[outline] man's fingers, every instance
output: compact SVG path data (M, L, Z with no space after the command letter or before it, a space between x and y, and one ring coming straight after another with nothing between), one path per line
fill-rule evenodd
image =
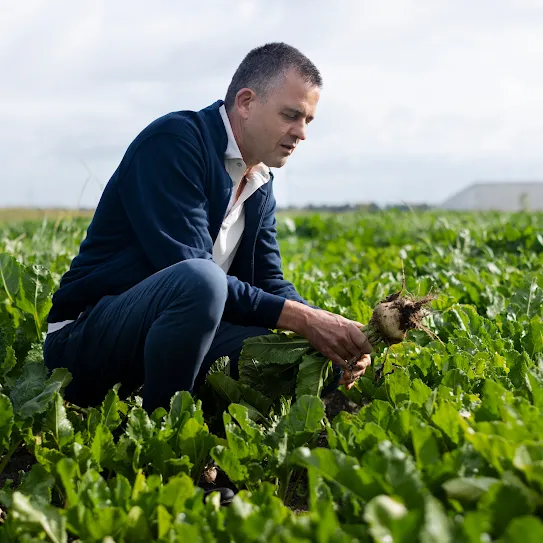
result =
M353 359L358 360L359 357L360 359L361 352L357 345L353 342L348 344L345 348L345 350L347 355L345 358L349 360L349 361Z
M360 358L360 353L357 347L352 343L348 341L344 343L343 342L339 343L339 341L333 348L334 353L339 356L345 361L349 361L350 362L353 358L356 359Z
M371 356L367 354L365 354L355 364L353 369L359 368L360 369L364 369L364 370L369 366L371 365Z
M329 354L325 356L329 356L330 360L335 364L340 367L344 369L348 369L348 366L344 358L334 353Z
M360 377L365 374L366 369L371 365L371 357L368 355L364 355L354 366L351 370L345 370L343 375L340 381L340 384L348 385L353 383Z
M372 347L366 335L362 331L355 329L351 328L350 331L351 332L350 336L352 341L354 345L358 351L357 355L366 354L371 354L372 350Z

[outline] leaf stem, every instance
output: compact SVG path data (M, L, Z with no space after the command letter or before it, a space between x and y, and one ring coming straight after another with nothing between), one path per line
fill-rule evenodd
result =
M69 409L74 411L83 415L88 415L89 411L89 409L87 408L82 408L70 402L65 402L69 405L68 406Z
M536 282L536 281L535 277L534 277L530 286L529 295L526 314L528 318L530 318L530 314L529 316L530 311L530 307L532 299L533 293L535 292L534 285Z
M304 472L304 469L299 469L292 484L290 491L287 496L286 496L284 501L285 505L289 506L294 496L295 491L299 484L301 479ZM292 471L291 474L292 476Z
M3 474L2 473L5 468L11 457L20 445L22 442L22 440L18 440L20 441L15 442L9 450L4 456L1 462L0 463L0 474Z
M38 342L41 338L41 335L39 318L36 310L33 315L36 331Z

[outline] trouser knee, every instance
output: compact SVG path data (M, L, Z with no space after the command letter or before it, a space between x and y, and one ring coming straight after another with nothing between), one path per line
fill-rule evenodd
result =
M222 316L228 293L227 277L223 270L214 262L210 260L198 259L190 259L175 265L176 271L182 279L179 283L183 286L181 298L185 301L192 299L195 312L194 318L203 318L208 317L212 320L218 322Z

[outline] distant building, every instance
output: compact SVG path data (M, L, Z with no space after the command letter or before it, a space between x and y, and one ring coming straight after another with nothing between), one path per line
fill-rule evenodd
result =
M450 210L473 210L520 211L525 210L538 211L543 210L543 182L485 182L476 183L457 193L441 204L440 208Z

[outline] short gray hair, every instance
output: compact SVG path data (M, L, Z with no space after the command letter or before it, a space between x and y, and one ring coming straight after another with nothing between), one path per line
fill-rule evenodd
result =
M231 110L238 91L244 88L250 88L263 100L267 99L278 79L284 77L289 70L294 69L308 84L322 88L322 78L320 72L312 62L296 48L282 42L274 42L255 48L248 53L235 72L227 91L225 99L225 106L227 110Z

